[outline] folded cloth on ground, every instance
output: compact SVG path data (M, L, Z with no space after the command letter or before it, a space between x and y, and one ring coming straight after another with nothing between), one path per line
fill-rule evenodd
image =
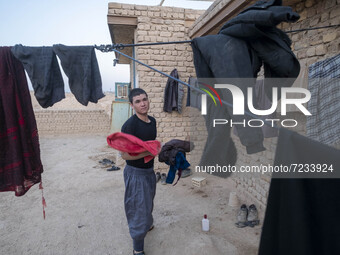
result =
M120 132L117 132L112 134L107 137L107 142L109 146L120 151L129 153L131 156L135 156L143 152L148 151L154 156L148 156L144 157L144 162L146 163L153 159L159 152L161 147L161 143L159 141L155 140L143 141L140 139L132 135Z

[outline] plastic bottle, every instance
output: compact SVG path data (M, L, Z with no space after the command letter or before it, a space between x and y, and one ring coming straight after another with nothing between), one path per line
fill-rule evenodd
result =
M202 230L205 231L209 231L209 220L207 219L207 215L205 214L203 219L202 220Z

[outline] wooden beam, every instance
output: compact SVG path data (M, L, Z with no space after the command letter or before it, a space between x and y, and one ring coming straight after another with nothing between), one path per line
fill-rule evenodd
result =
M121 16L107 15L108 23L110 25L132 25L137 26L137 17L127 17Z
M217 14L213 16L195 32L189 37L193 38L202 36L207 35L211 32L217 27L223 24L224 23L237 13L241 11L244 7L250 4L253 0L235 0L230 2L221 9Z

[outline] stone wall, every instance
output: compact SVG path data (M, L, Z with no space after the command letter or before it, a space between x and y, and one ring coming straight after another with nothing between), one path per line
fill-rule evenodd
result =
M38 128L39 136L49 135L72 134L109 134L110 126L110 118L104 110L34 110Z

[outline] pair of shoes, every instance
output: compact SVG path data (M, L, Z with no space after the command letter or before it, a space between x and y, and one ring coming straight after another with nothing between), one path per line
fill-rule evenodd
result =
M161 179L161 175L160 172L156 172L156 183Z
M161 176L161 184L165 185L166 183L167 175L164 173L162 173Z
M110 164L115 164L115 162L106 158L103 159L98 162L101 164L107 165Z
M136 255L145 255L145 252L143 251L138 251L138 252L134 250L133 249L133 254Z
M253 204L249 206L249 211L245 204L242 204L239 211L237 215L237 223L235 223L238 228L242 228L247 226L252 227L259 225L258 212L256 206Z
M256 206L253 204L249 206L249 208L247 220L248 226L253 227L257 225L259 225L258 212Z
M187 169L183 170L182 169L181 178L184 178L189 176L192 175L192 172L190 168Z
M109 171L115 171L120 170L120 167L114 166L114 165L110 168L106 170Z

